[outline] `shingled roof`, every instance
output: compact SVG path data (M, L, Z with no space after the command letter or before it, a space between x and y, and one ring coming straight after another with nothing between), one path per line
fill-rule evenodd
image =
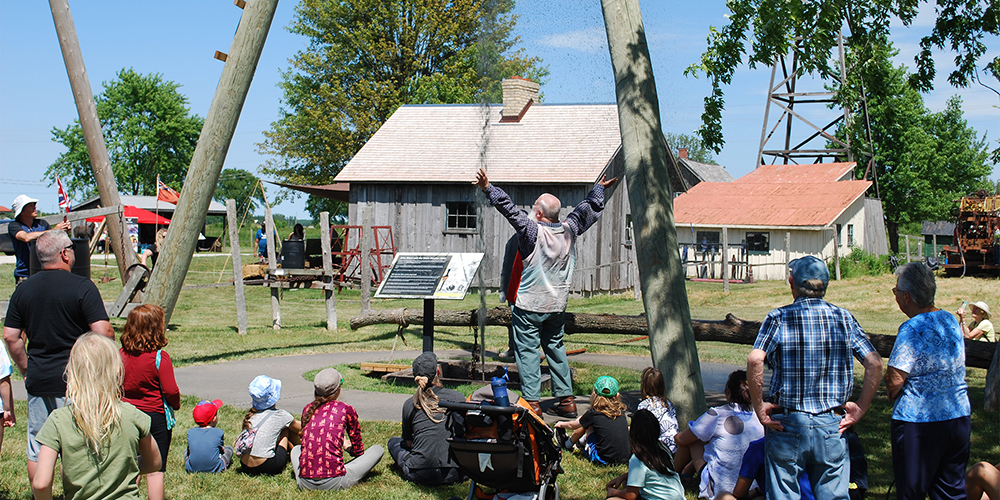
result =
M481 163L481 151L486 143L485 163L491 181L499 183L594 183L621 146L617 108L615 104L533 104L518 122L500 123L502 105L406 105L399 108L360 150L335 178L333 182L400 182L435 183L472 182Z
M702 182L674 199L674 213L676 224L721 225L764 227L829 226L866 191L872 182L851 180L837 181L844 173L853 168L853 164L843 164L776 166L761 167L732 183Z

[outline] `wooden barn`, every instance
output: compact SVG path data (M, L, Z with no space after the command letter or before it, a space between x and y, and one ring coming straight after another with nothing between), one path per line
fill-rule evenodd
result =
M507 191L517 206L528 211L542 192L555 194L563 203L562 216L567 215L603 175L622 177L623 163L617 108L615 104L538 104L538 84L518 78L503 81L504 103L500 105L402 105L334 179L350 185L349 225L362 225L369 210L372 225L390 226L398 252L485 252L481 271L488 288L498 288L504 245L514 230L486 201L484 195L471 184L479 167L486 167L490 181ZM577 245L577 264L573 282L574 292L614 292L633 288L637 280L626 189L621 181L606 193L606 210L600 221L581 237ZM701 173L685 172L684 162L678 162L685 177L712 176L713 180L728 175L721 166L708 166ZM712 173L713 167L724 174Z
M832 262L836 255L845 256L856 246L879 255L888 253L881 201L864 196L871 185L870 181L853 180L854 162L807 165L764 165L731 183L702 182L674 199L674 213L682 252L692 264L687 267L687 276L721 278L722 231L728 240L728 261L738 263L730 270L736 279L745 279L752 268L753 279L775 280L785 279L786 264L790 260L810 254Z

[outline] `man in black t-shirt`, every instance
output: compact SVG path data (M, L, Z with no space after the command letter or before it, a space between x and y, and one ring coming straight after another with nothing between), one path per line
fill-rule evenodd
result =
M70 273L75 260L73 244L63 231L47 231L35 240L38 256L43 269L19 285L11 297L3 330L3 336L14 364L25 378L25 386L28 397L28 468L29 480L33 479L37 463L38 446L35 437L50 413L57 408L64 406L66 386L63 375L71 349L78 337L91 330L114 339L114 333L98 289L91 280ZM27 337L27 349L21 334Z
M12 202L12 208L15 220L8 224L8 233L11 239L15 254L15 265L14 276L16 285L27 279L29 275L30 244L44 232L50 229L49 223L42 219L37 218L37 200L24 195L20 195ZM67 231L71 225L67 222L62 222L57 225L57 229Z

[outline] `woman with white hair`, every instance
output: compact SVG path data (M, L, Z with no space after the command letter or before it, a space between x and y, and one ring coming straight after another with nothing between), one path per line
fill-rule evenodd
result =
M909 319L900 326L885 375L890 402L894 402L890 428L893 469L898 499L924 499L929 492L932 498L965 498L965 471L970 454L971 411L965 375L965 348L961 330L954 316L934 306L936 287L933 271L920 261L898 267L896 285L892 290L898 307Z
M993 342L997 342L997 336L995 329L990 320L991 315L988 304L982 301L969 304L974 321L967 324L965 322L966 312L964 308L960 308L956 313L959 318L959 321L964 337L968 339L978 339Z

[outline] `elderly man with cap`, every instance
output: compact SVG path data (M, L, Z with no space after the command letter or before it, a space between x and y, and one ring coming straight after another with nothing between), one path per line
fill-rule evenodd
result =
M575 246L577 238L598 220L604 209L604 190L617 182L617 177L607 180L603 175L587 196L566 218L565 222L559 222L560 200L550 193L543 193L536 199L530 216L517 208L507 193L489 182L485 170L480 168L474 184L483 190L492 206L507 219L518 235L518 252L522 258L523 267L512 314L512 322L514 330L515 353L524 399L536 414L541 412L540 403L541 387L540 348L544 351L550 368L552 393L559 401L548 412L561 417L575 418L577 414L564 342L564 319L576 257Z
M412 372L418 387L414 396L404 403L402 409L402 437L393 437L389 439L387 447L405 480L425 486L435 486L451 484L465 480L464 476L450 458L447 440L451 435L445 423L446 411L438 406L438 401L465 402L463 394L441 386L439 370L435 353L425 351L412 362Z
M14 249L16 262L14 272L15 284L19 284L28 278L29 274L30 249L29 245L51 227L47 221L37 218L38 213L36 206L38 200L20 194L12 203L12 209L15 220L8 224L8 230ZM70 229L70 224L66 222L57 223L56 229L65 231Z
M789 282L794 302L771 311L764 320L749 357L747 370L752 403L761 423L767 428L765 446L766 498L800 499L799 476L808 473L816 498L833 500L849 498L849 455L842 431L860 420L869 407L881 379L882 360L853 316L848 311L824 301L829 279L827 265L817 257L808 256L791 261ZM862 392L856 403L848 401L854 385L852 355L861 362L865 370ZM765 362L772 370L770 397L766 402L763 396L763 370Z

